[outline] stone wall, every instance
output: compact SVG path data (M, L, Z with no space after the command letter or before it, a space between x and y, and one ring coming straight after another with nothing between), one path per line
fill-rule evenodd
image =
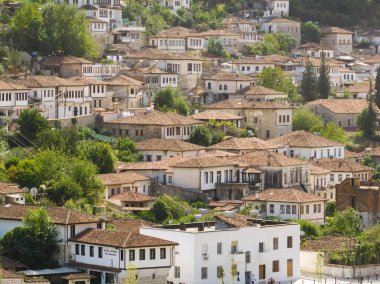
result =
M64 127L83 126L89 126L94 125L96 116L97 115L90 115L73 117L58 119L49 119L48 121L52 127L59 127L66 128Z
M122 137L126 136L136 141L140 141L153 138L162 138L161 135L161 126L138 125L123 124L115 123L105 123L105 126L112 136L118 137Z
M172 186L157 184L156 185L152 185L151 190L152 190L151 194L160 195L167 194L165 195L172 196L176 196L183 199L188 201L192 201L198 199L200 199L206 201L209 197L213 197L196 190L190 189L186 189Z

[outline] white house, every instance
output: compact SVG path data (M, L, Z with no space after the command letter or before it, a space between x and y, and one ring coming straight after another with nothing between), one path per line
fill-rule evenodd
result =
M319 135L313 134L309 132L301 130L302 131L295 131L291 133L278 137L269 140L269 142L272 146L272 147L276 148L278 153L281 153L289 157L301 158L302 159L311 160L318 159L326 157L332 157L340 159L344 159L344 144L324 138Z
M172 12L176 13L177 10L182 8L186 9L190 8L190 0L158 0L159 4L164 7L169 8Z
M69 259L70 246L68 243L68 239L73 236L80 233L89 228L105 228L105 219L101 217L79 212L67 208L49 207L46 208L48 215L52 220L56 227L56 231L58 232L57 239L60 251L56 258L60 265L65 264ZM0 206L0 237L3 237L6 233L15 228L23 225L23 219L28 211L38 209L36 206L14 205L9 205Z
M286 220L288 219L307 220L317 224L323 224L325 217L325 207L326 199L317 196L313 194L307 193L301 189L291 188L280 188L278 189L268 189L246 197L244 198L245 204L258 212L261 217L278 217Z
M9 82L0 81L0 115L3 116L9 117L13 119L17 118L22 110L28 108L28 94L30 89L24 86Z
M88 229L70 238L69 243L71 248L70 253L71 265L86 270L87 273L96 277L96 283L104 284L109 283L124 283L128 275L128 267L133 264L136 268L136 275L138 279L138 283L150 283L165 284L169 270L173 265L174 257L173 252L177 243L157 238L136 233L113 230L92 229Z
M25 203L25 198L24 194L25 192L23 189L19 188L17 184L4 183L0 183L0 203L11 204L17 204L24 205Z
M300 44L301 40L301 22L290 20L286 18L274 18L270 20L270 21L262 23L261 28L261 30L265 32L266 33L283 33L288 34L294 38L296 42L296 46L297 48Z
M143 92L144 82L140 81L125 75L120 75L108 80L107 81L109 85L109 90L113 92L113 102L117 103L113 107L122 111L129 108L137 108L143 106Z
M345 55L349 55L352 53L353 47L353 32L337 27L323 27L321 30L321 43L330 47L331 48L333 48L336 56Z
M299 47L299 51L300 50L302 55L310 57L321 58L323 54L323 56L328 59L329 58L334 58L335 56L334 49L325 45L320 44L312 42L307 42L309 43L304 44Z
M154 227L141 227L140 233L170 240L179 244L175 249L175 265L169 270L168 283L178 284L183 283L191 284L206 283L219 283L218 275L223 271L225 284L240 281L244 283L267 283L271 277L277 282L286 283L297 280L300 274L299 263L299 250L300 232L299 225L294 223L256 220L251 217L234 214L230 212L223 215L216 215L215 222L195 223ZM236 276L232 280L230 271L232 266L236 269Z
M136 148L137 152L142 155L143 161L151 162L152 161L158 161L174 157L175 156L182 156L195 157L206 151L205 147L190 143L181 140L163 139L149 139L137 143Z
M266 0L266 9L264 12L263 18L264 17L288 17L289 15L289 0Z
M310 169L311 190L315 195L320 196L331 201L335 201L335 182L330 180L330 176L332 173L330 170L311 165Z

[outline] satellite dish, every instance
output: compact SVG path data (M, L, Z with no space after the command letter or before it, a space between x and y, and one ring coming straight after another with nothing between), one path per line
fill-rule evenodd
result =
M33 195L37 195L38 190L36 189L38 188L33 187L30 189L30 193Z

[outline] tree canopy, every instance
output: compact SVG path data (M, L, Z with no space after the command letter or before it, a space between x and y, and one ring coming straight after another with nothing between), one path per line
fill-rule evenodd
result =
M304 42L312 42L319 43L320 41L320 31L319 26L310 21L307 22L302 24L301 29L301 41Z
M212 134L208 127L207 127L203 125L199 125L193 130L190 136L190 142L195 144L203 146L207 146L211 145L212 141Z
M261 42L254 45L248 45L247 49L249 54L254 55L265 55L278 54L287 55L296 45L296 41L291 35L283 33L271 33L266 35L265 33L264 38Z
M368 108L364 109L359 115L357 119L357 123L360 129L363 133L365 137L370 138L374 136L377 127L376 124L376 114L373 108L373 107L372 103L370 103Z
M302 79L300 86L300 93L302 96L304 101L308 102L316 100L318 97L318 93L317 86L318 82L317 77L314 71L314 67L310 61L308 60L306 64Z
M26 109L20 112L18 121L19 129L21 135L21 139L24 139L26 145L30 145L36 138L39 133L45 130L49 129L49 124L47 120L41 115L37 109Z
M309 132L318 131L323 127L323 121L322 117L316 114L305 108L299 108L294 111L293 118L292 127L293 131L300 130L304 130Z
M155 95L153 100L155 105L159 110L164 112L173 111L177 112L178 114L185 115L185 116L189 114L189 108L183 97L179 94L178 90L168 87L169 88L164 88L157 91L156 95Z
M361 232L361 221L359 216L357 212L352 208L350 207L342 211L337 211L333 217L327 217L327 221L323 229L323 233L326 235L333 234L337 234L349 237L357 237Z

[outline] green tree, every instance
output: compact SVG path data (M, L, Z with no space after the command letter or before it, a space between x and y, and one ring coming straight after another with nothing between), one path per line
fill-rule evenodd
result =
M169 88L164 88L159 90L155 95L153 100L156 107L161 111L166 112L171 111L175 111L180 114L183 115L188 115L189 113L189 108L183 97L179 94L178 90L168 87Z
M331 86L329 74L329 68L326 63L325 58L325 57L322 53L318 82L318 89L319 97L322 99L326 99L330 96Z
M307 220L293 220L293 222L300 224L300 229L305 233L305 237L307 237L316 238L320 236L321 232L320 227L317 225Z
M77 145L84 137L83 133L80 132L78 128L64 128L62 129L47 129L40 132L36 135L36 139L35 144L41 148L45 150L56 150L73 156L76 152L76 148L72 145Z
M334 234L338 234L349 237L353 238L358 236L361 232L361 221L359 216L357 212L352 208L350 207L342 211L339 211L332 217L327 218L327 222L323 228L323 233L326 235Z
M157 223L162 223L167 220L172 218L169 207L163 200L156 200L151 210L151 211L153 214Z
M221 282L221 284L222 284L226 283L224 282L225 274L224 269L221 265L219 269L218 267L217 273L217 277Z
M223 53L224 49L221 40L213 37L211 37L210 39L209 37L207 49L208 53L218 57L223 57Z
M124 162L136 162L139 158L139 156L136 149L136 143L132 140L126 137L122 137L117 140L117 143L115 149L118 160Z
M297 96L297 91L295 86L291 79L288 77L286 75L280 68L276 67L274 68L265 68L259 75L258 79L257 84L277 91L284 92L288 94L289 98L293 98Z
M314 71L314 67L310 61L308 60L306 64L302 79L300 86L300 93L305 101L308 102L316 100L318 97L317 83L317 79L316 75Z
M370 102L369 106L360 113L357 119L357 123L360 129L363 133L365 137L369 138L374 136L376 131L377 126L376 125L376 113L374 112L372 102Z
M307 22L302 24L301 29L301 41L304 42L312 42L319 43L320 41L320 30L318 26L312 22L310 21Z
M55 227L44 208L40 208L35 210L29 210L23 220L23 227L18 227L6 233L0 242L3 251L5 251L7 256L22 262L32 269L52 267L56 263L53 259L54 254L58 252L59 248L57 242L57 238L58 234Z
M22 110L19 116L18 122L20 133L22 137L20 138L24 139L26 144L29 145L34 141L35 141L37 134L49 128L49 124L47 120L40 114L38 110L34 109L24 109L26 110Z
M331 217L335 215L336 211L336 202L334 201L330 201L326 203L326 215L327 217Z
M136 284L137 282L137 269L136 265L130 262L127 267L127 276L125 282L125 284Z
M332 122L328 122L320 131L321 136L327 139L342 143L344 144L347 143L347 138L346 138L344 129L343 129L339 127L334 123Z
M247 48L249 54L254 55L265 55L278 54L285 55L289 53L296 45L295 39L291 36L287 34L283 33L271 33L269 34L265 34L263 39L261 42L254 45L248 45Z
M10 23L11 18L9 14L10 13L8 8L7 6L3 6L2 10L1 11L0 17L0 21L3 25L3 27Z
M91 162L97 166L100 174L116 172L115 165L117 159L110 144L105 142L89 141L84 141L77 146L77 152L78 156Z
M310 132L314 131L318 131L323 128L323 121L322 117L316 114L305 108L299 108L294 111L293 117L292 126L293 131L302 130L304 130Z
M207 127L203 125L199 125L193 130L190 136L190 142L195 144L203 146L207 146L211 145L212 141L212 135L211 131Z
M377 72L375 84L375 90L374 101L378 108L379 107L380 109L380 66L377 70ZM369 96L373 95L370 92Z

